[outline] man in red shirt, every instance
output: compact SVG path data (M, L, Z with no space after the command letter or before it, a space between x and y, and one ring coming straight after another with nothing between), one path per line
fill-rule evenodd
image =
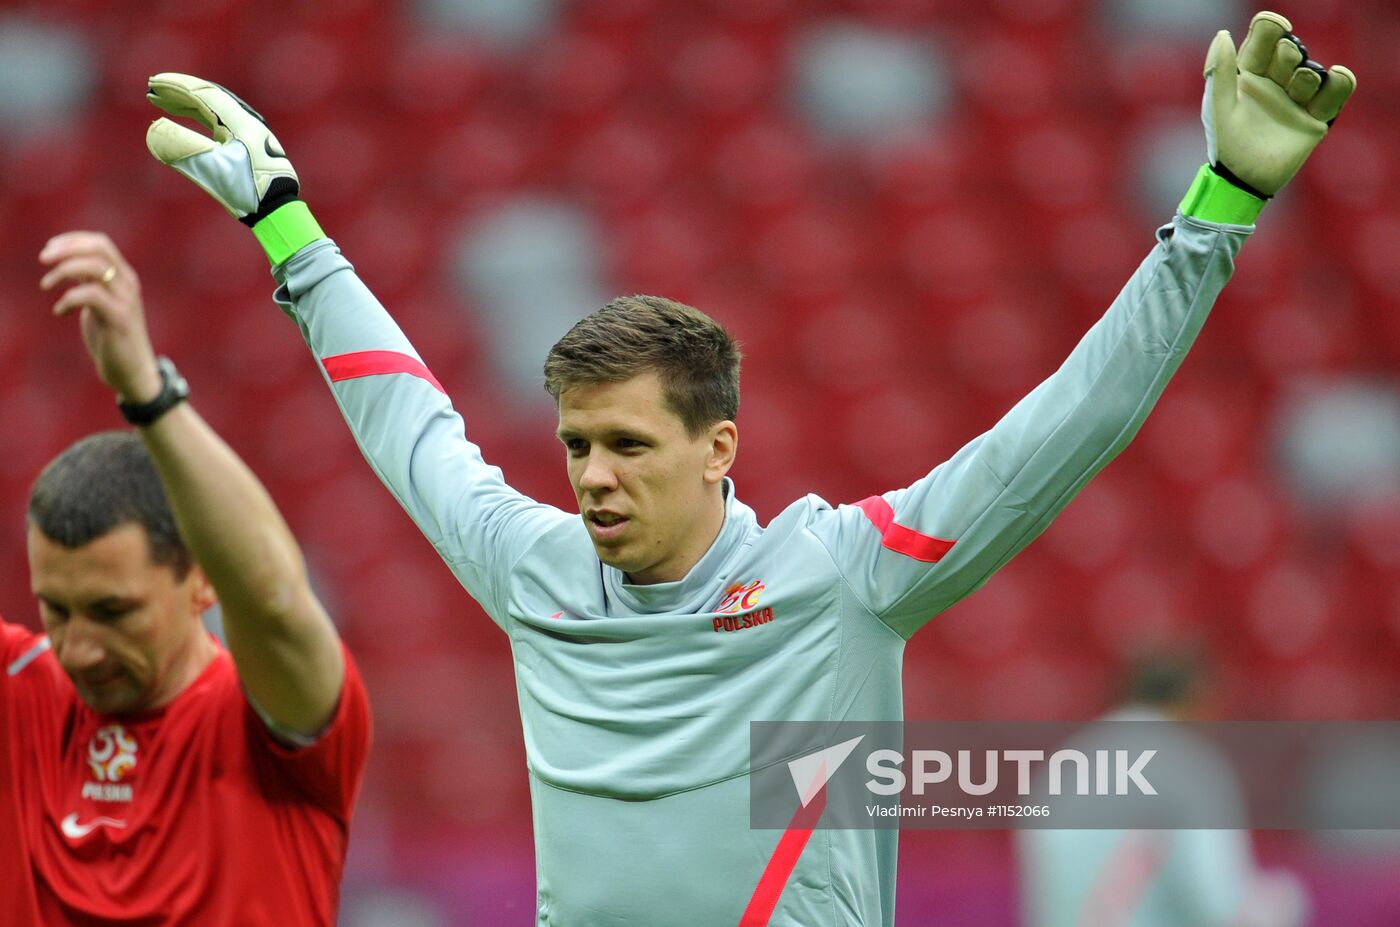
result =
M0 925L277 925L333 925L352 809L371 735L364 684L309 584L300 551L271 499L248 468L184 400L189 390L167 359L156 359L145 328L138 277L105 235L68 232L49 241L39 258L51 267L41 286L62 291L54 313L80 315L83 340L104 382L116 391L122 412L139 431L96 434L70 447L43 470L31 493L28 524L29 569L46 636L0 621ZM227 650L204 630L200 616L217 601L221 605Z

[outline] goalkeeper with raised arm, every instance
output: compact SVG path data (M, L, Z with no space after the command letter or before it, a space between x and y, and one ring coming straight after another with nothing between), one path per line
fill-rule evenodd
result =
M1356 84L1349 70L1308 61L1286 18L1261 12L1238 51L1223 31L1209 47L1203 112L1209 158L1139 269L1061 367L992 428L912 485L840 507L807 495L763 527L726 476L736 454L739 352L723 328L695 309L658 297L619 298L578 323L555 344L544 365L579 512L544 506L511 489L465 436L463 421L405 336L310 216L289 161L258 115L218 84L174 73L152 77L148 97L158 108L201 122L214 139L161 118L147 134L151 152L210 193L257 234L275 268L276 300L303 332L367 460L476 600L511 639L533 795L540 925L692 927L894 923L896 830L752 830L749 819L749 721L899 720L903 644L932 617L975 590L1033 538L1135 434L1199 331L1261 209L1289 180L1323 137Z

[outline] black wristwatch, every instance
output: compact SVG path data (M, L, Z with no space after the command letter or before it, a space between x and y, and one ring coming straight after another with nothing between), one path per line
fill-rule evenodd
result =
M180 375L172 361L167 357L162 356L157 359L157 368L161 377L161 391L149 402L138 404L129 404L118 401L118 408L122 415L130 424L143 428L153 423L173 407L189 398L189 383Z

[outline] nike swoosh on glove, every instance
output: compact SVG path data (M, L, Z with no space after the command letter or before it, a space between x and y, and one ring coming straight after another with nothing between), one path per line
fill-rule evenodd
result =
M147 100L173 116L192 119L210 132L211 138L163 117L153 121L146 134L147 147L156 158L196 183L243 223L251 227L277 209L299 198L299 179L284 150L259 113L227 89L214 82L184 74L169 72L150 77Z

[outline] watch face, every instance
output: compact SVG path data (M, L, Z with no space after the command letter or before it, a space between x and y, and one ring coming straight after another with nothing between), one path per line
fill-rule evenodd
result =
M162 377L162 396L168 393L178 400L187 398L189 393L188 381L179 373L174 364L169 358L161 357L158 362Z

